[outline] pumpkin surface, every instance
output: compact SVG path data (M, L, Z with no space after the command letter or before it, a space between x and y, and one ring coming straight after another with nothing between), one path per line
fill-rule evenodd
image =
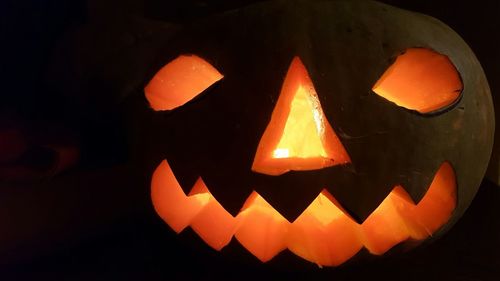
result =
M144 114L150 122L141 128L145 140L144 157L156 165L151 184L153 204L160 217L177 233L189 226L211 247L220 250L234 238L259 259L266 262L286 249L307 260L322 266L335 266L346 262L363 248L375 255L381 255L404 241L429 241L443 234L459 219L471 202L483 177L492 148L494 120L491 98L487 82L479 62L464 41L446 25L430 17L370 1L272 1L228 12L189 24L181 28L165 47L151 73L144 91L149 106Z

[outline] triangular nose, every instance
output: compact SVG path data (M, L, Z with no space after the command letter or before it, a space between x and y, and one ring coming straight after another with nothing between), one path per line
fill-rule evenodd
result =
M280 95L272 114L271 119L259 143L252 168L256 172L271 175L280 175L291 170L297 171L314 170L340 164L350 163L350 159L345 149L324 115L317 93L305 67L299 58L295 57L292 61L283 84Z

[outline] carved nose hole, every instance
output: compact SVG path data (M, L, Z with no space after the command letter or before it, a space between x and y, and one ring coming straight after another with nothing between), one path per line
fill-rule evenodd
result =
M254 172L270 175L280 175L292 170L299 171L316 170L336 165L350 163L350 158L344 147L325 116L313 84L304 65L298 57L294 57L288 70L278 99L272 114L271 119L260 140L252 167Z

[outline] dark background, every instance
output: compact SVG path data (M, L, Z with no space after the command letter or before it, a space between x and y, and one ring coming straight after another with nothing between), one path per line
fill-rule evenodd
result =
M212 1L113 1L13 0L0 2L1 38L1 74L0 129L17 124L29 132L40 126L64 128L53 134L72 135L81 154L78 164L55 176L28 181L0 181L0 280L101 280L274 279L386 280L500 280L500 203L500 189L489 181L484 181L469 210L453 229L437 242L398 258L387 258L363 265L354 264L336 269L318 269L284 252L268 264L262 265L238 246L228 247L222 255L208 248L188 231L177 237L155 214L149 202L149 176L137 172L128 149L125 115L121 105L125 103L127 90L141 84L132 80L134 73L130 72L123 77L113 76L114 67L121 67L118 57L123 56L128 64L141 64L132 58L134 52L145 41L161 40L155 37L169 28L166 22L181 23L222 11L243 6L255 1L218 0ZM494 98L500 91L500 2L496 1L406 0L387 0L382 2L431 15L446 23L459 33L476 53L486 72ZM494 152L491 168L493 179L498 169L498 153ZM130 53L114 52L115 46L130 46ZM136 19L147 18L148 24Z

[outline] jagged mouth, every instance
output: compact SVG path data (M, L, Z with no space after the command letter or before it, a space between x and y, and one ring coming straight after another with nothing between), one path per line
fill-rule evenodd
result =
M440 229L452 216L456 206L456 179L454 170L448 162L443 162L437 172L427 192L418 204L414 202L402 186L396 186L377 208L360 224L351 218L342 208L335 198L324 189L294 222L289 222L254 190L242 207L240 212L234 217L221 206L200 177L188 195L184 193L167 161L161 162L153 174L151 186L152 199L155 209L161 218L177 233L189 226L212 248L220 250L228 244L234 236L243 247L263 262L269 261L283 250L287 249L302 258L321 266L337 266L347 261L364 247L372 254L380 256L396 245L408 240L423 241Z

